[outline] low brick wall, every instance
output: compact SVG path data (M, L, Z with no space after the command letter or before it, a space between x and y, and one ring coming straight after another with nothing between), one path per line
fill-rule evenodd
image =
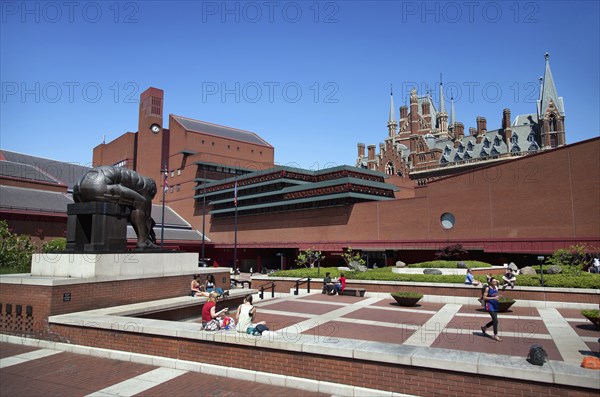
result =
M27 335L42 339L46 339L48 332L48 316L103 308L188 295L192 275L179 275L174 276L91 282L74 280L70 282L57 285L33 285L6 283L0 284L0 332L15 335ZM224 289L229 289L229 272L219 272L215 278L216 285Z
M403 365L378 363L364 360L325 356L287 351L228 344L215 341L196 341L180 338L139 334L110 330L89 328L52 324L50 330L57 340L76 344L165 357L224 366L324 381L400 393L414 394L422 396L463 395L487 397L509 392L515 396L597 396L597 391L578 387L540 383L530 380L517 380L506 378L471 374Z
M455 284L399 282L346 280L346 286L354 288L364 288L366 292L385 293L391 293L400 290L412 292L418 292L426 295L449 296L457 297L478 298L481 294L481 289L477 287ZM591 304L598 304L600 300L600 295L585 290L549 288L535 287L517 287L506 290L506 295L517 300L542 301L565 302ZM275 292L288 293L296 286L295 279L280 278L261 276L252 279L252 287L259 290L263 285L270 293L270 283L276 283ZM322 279L312 279L310 285L311 291L322 291ZM299 288L306 289L308 284L302 283Z

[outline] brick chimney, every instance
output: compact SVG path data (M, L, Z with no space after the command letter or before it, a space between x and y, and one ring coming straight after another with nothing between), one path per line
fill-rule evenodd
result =
M459 122L455 122L454 125L454 135L456 140L459 140L463 138L464 136L464 127L463 123Z
M408 114L408 107L404 105L400 107L400 118L402 119L406 119Z
M430 105L428 101L424 101L421 106L422 110L422 114L424 117L430 115Z
M358 152L358 157L361 158L365 156L365 144L363 143L359 143L357 144Z
M469 127L469 133L472 137L473 136L477 137L477 132L475 128L473 127Z
M368 153L368 160L374 160L375 158L375 151L376 145L370 145L367 147Z
M510 121L511 117L511 113L510 109L506 108L503 110L502 127L504 129L510 128L511 123Z
M502 126L507 147L507 148L511 149L511 145L512 131L510 122L511 116L510 109L506 108L503 111Z
M486 118L481 116L479 116L476 118L477 128L477 135L479 136L484 134L487 130L487 125Z

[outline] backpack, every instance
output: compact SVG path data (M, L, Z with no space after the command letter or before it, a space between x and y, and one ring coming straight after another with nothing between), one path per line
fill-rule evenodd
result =
M527 357L527 361L532 364L534 365L543 366L543 365L546 360L547 354L543 347L539 344L535 344L530 347L529 353Z
M591 356L587 356L583 358L581 365L581 367L588 369L596 370L600 370L600 358Z

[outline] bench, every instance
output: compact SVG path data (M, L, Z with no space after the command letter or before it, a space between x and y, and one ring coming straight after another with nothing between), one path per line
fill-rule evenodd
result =
M347 287L339 294L342 295L355 296L360 297L364 297L366 289L362 288L357 288Z
M245 286L247 283L247 288L250 289L251 287L251 281L249 280L240 280L232 278L230 280L235 286L235 288L238 288L238 285L241 284L242 288L246 288Z

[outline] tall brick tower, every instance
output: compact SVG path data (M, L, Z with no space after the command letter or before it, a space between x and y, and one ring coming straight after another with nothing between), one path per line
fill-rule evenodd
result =
M154 178L160 191L162 184L162 178L161 169L168 165L168 130L165 129L163 123L163 109L164 91L156 88L150 87L140 95L140 101L138 128L136 144L136 163L135 168L140 174Z

